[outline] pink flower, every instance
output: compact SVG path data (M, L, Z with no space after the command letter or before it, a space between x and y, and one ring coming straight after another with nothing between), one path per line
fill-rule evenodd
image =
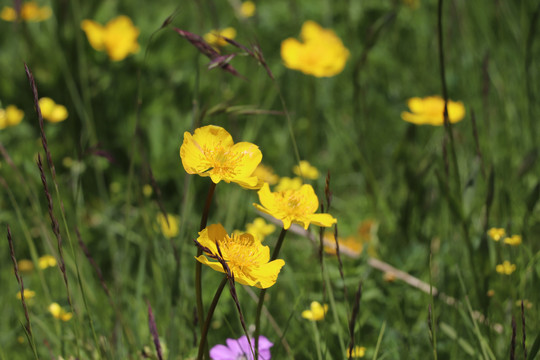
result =
M251 348L245 335L237 339L226 339L227 346L223 345L215 345L210 351L210 356L212 360L241 360L245 359L250 360L254 360L254 353L253 348ZM259 341L258 345L259 349L259 360L267 360L271 359L270 349L273 345L265 336L259 336ZM254 346L254 340L251 339L252 346Z

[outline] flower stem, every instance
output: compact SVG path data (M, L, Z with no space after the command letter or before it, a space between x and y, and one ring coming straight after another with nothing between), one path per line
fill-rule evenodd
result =
M206 339L213 314L218 302L224 288L227 283L227 276L225 276L221 282L216 292L208 310L207 316L203 325L202 330L197 359L202 360L205 350Z
M257 309L256 313L255 326L254 338L255 342L255 359L258 360L258 348L260 329L260 320L265 294L267 289L261 289L259 296ZM275 260L278 256L286 234L288 229L282 229L275 247L271 257L271 261Z

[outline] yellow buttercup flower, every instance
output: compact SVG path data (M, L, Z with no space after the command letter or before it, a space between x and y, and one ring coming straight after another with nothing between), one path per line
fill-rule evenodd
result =
M53 267L56 266L57 262L56 263L56 258L50 255L44 255L38 259L38 265L41 269L45 269L49 267Z
M240 9L240 13L242 17L247 18L252 17L254 14L256 9L256 5L251 1L245 1L241 4Z
M284 229L288 229L293 222L300 224L307 230L311 223L323 227L329 227L338 221L329 214L315 214L319 206L319 201L311 185L303 185L299 190L288 190L275 192L271 192L267 183L258 192L259 200L261 204L253 204L257 209L274 217L282 221Z
M66 107L62 105L56 104L53 99L46 97L42 97L44 98L39 99L39 105L44 119L49 121L55 123L63 121L68 117L68 113Z
M509 261L505 260L502 264L497 265L496 268L497 273L508 275L512 274L516 269L516 265L515 264L511 264Z
M352 358L363 358L365 355L366 347L356 346L351 350L353 351L348 350L348 356Z
M10 126L15 126L21 122L24 116L24 112L13 105L8 105L5 110L0 108L0 130Z
M33 271L34 269L34 265L32 261L27 259L22 259L18 261L17 260L17 265L20 272L25 273L29 273Z
M36 22L42 21L47 19L51 17L52 13L51 8L47 6L41 7L34 1L30 1L22 4L20 14L20 19L25 21ZM8 7L4 7L0 13L0 18L6 21L16 21L18 18L17 13L14 8Z
M317 301L313 301L310 306L310 310L304 310L301 314L302 317L306 319L314 321L318 321L323 320L328 310L328 305L326 304L322 305L318 302Z
M303 177L309 179L316 180L319 176L319 171L308 162L308 161L303 160L301 161L300 161L299 165L294 166L293 171L297 176Z
M138 28L134 26L130 18L124 15L121 15L109 21L105 26L104 26L92 20L82 20L81 27L85 33L91 46L98 51L106 51L109 57L113 61L121 61L129 55L139 52L139 45L137 41L140 32Z
M188 132L184 132L184 139L180 149L180 155L185 171L190 174L197 174L201 176L210 176L211 180L216 184L223 180L228 183L234 182L245 188L252 188L256 187L258 180L256 176L252 176L254 171L262 159L262 154L257 145L247 142L242 142L234 144L232 137L225 129L217 126L210 125L196 129L193 135Z
M303 183L302 179L298 177L292 178L287 177L283 177L279 179L279 182L275 188L275 191L296 190L300 189L303 184Z
M30 290L28 289L24 289L24 295L25 299L30 299L34 298L36 294L35 291ZM19 290L16 295L17 299L21 300L21 293Z
M226 46L228 43L224 38L234 39L236 36L236 31L233 27L228 27L221 30L217 30L215 29L204 35L203 37L206 42L215 48L220 47Z
M272 185L276 184L279 180L279 176L276 175L271 167L266 165L260 164L259 164L253 173L253 176L257 176L260 187L266 182Z
M408 100L408 106L411 112L402 112L401 115L402 119L408 122L419 125L429 125L440 126L444 124L444 99L439 96L429 96L424 98L415 97ZM462 102L456 102L448 100L447 106L449 121L451 123L455 123L461 121L465 115L465 108Z
M167 238L172 238L178 235L179 231L178 223L179 223L178 219L179 218L171 214L167 214L167 220L165 217L161 212L157 216L157 220L160 225L162 234ZM168 219L168 224L167 222Z
M73 316L74 315L70 312L66 312L58 303L51 303L48 308L49 312L53 315L54 318L61 320L65 322L70 320Z
M345 251L350 254L359 255L363 252L363 242L359 239L353 236L350 236L345 238L338 237L338 240L340 251ZM323 235L327 243L332 245L325 245L324 248L325 252L334 256L337 252L334 235L332 232L327 232Z
M255 238L261 242L264 241L265 237L269 235L275 231L276 226L272 224L267 224L263 218L259 217L252 222L246 225L246 232L253 235Z
M502 237L506 235L505 229L501 228L490 228L487 233L489 237L495 241L499 241Z
M150 197L152 195L153 191L153 189L151 185L147 184L145 184L142 189L142 192L145 197Z
M513 246L517 246L521 244L522 242L522 237L519 235L512 235L511 237L507 237L504 239L504 243Z
M302 43L296 39L290 38L283 41L281 45L281 56L285 66L291 69L300 71L308 75L312 75L318 77L330 77L341 73L350 54L348 50L333 30L323 28L314 21L307 21L303 24L300 35Z
M255 286L262 289L270 287L275 284L278 275L285 262L279 259L269 262L270 258L269 246L263 246L261 242L248 233L237 235L233 234L229 236L221 224L215 224L207 227L200 232L197 241L210 251L196 258L200 262L219 272L225 272L220 262L214 261L210 261L207 257L214 259L220 258L226 261L235 279L238 283L251 286Z

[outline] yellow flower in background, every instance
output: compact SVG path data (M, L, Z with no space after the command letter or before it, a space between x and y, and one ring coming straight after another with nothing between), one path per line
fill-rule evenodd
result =
M291 69L300 71L308 75L312 75L318 77L330 77L341 73L350 54L348 50L333 30L323 28L314 21L306 21L303 25L301 30L300 37L303 42L293 38L289 38L283 41L281 45L281 56L286 67Z
M420 0L402 0L402 1L404 4L412 9L417 9L420 5Z
M355 358L363 358L365 355L366 348L364 347L359 346L355 346L352 350L348 349L348 357Z
M69 321L73 316L74 315L70 312L66 312L58 303L51 303L48 308L49 312L53 315L54 318L61 320L65 322Z
M185 171L190 174L197 174L201 176L209 176L214 183L218 183L223 180L228 183L234 182L245 188L255 188L259 180L252 174L262 160L262 154L257 145L247 142L242 142L234 144L232 137L226 130L218 126L210 125L196 129L193 135L188 132L184 132L184 139L180 149L180 155Z
M178 235L179 231L178 223L179 223L178 217L171 214L167 214L167 218L160 212L157 216L157 220L160 225L161 231L163 235L167 238L172 238Z
M495 241L499 241L502 237L506 235L505 229L501 228L490 228L487 233L489 237Z
M138 28L134 26L130 18L124 15L121 15L109 21L105 26L104 26L92 20L83 20L81 24L81 29L85 32L91 47L98 51L106 51L109 57L113 61L121 61L131 54L139 52L139 45L137 41L140 32Z
M56 258L50 255L44 255L38 259L38 265L41 269L45 269L49 267L53 267L56 266L57 262L56 263Z
M259 217L252 222L246 225L246 232L253 235L255 238L261 242L263 242L266 236L267 236L274 232L276 228L276 226L272 224L267 224L263 218Z
M304 310L301 314L302 317L308 320L317 321L323 320L328 310L328 305L326 304L322 305L318 302L317 301L313 301L310 306L310 310Z
M30 299L34 298L36 294L35 291L30 290L28 289L24 289L24 295L25 299ZM21 293L19 290L16 295L17 299L21 300Z
M55 123L63 121L68 117L68 113L66 107L62 105L56 104L53 99L46 97L42 97L44 98L39 99L39 105L44 119L49 121Z
M147 184L146 183L143 187L142 192L145 197L150 197L152 195L153 191L153 189L151 185Z
M215 48L225 46L229 43L223 38L225 37L233 40L236 36L236 31L233 27L228 27L221 30L217 30L215 29L204 35L203 37L206 42Z
M512 235L511 237L507 237L504 239L504 243L513 246L517 246L521 244L522 242L522 237L519 235Z
M258 192L259 200L261 204L253 204L257 209L274 217L282 221L284 229L288 229L293 222L302 225L306 231L311 223L323 227L329 227L338 221L329 214L315 214L319 206L319 201L311 185L303 185L299 190L290 190L271 192L268 184L265 184Z
M294 174L300 177L304 177L305 178L314 180L318 178L319 176L319 171L308 162L309 161L302 160L299 165L294 166L293 169Z
M265 182L270 184L268 185L273 185L277 183L279 180L279 176L276 175L271 167L266 165L260 164L259 164L253 173L253 176L256 176L258 179L258 184L260 184L259 189Z
M269 262L270 258L269 247L263 245L249 233L237 235L233 234L229 236L221 224L215 224L209 226L201 231L197 240L200 244L208 249L210 253L205 252L206 256L202 255L196 258L200 262L219 272L225 272L220 262L215 261L211 261L206 257L213 258L221 258L226 261L236 281L241 284L263 288L268 288L275 284L279 273L285 262L279 259Z
M302 179L298 177L292 178L287 177L283 177L279 179L279 182L275 189L277 191L293 190L297 190L300 189L303 184L303 183Z
M22 4L21 8L20 17L21 20L33 22L37 22L45 20L51 17L52 13L51 8L47 6L41 7L34 1L30 1ZM18 17L16 12L14 8L8 7L4 7L0 13L0 18L6 21L16 21Z
M10 126L14 126L19 124L22 120L24 116L24 112L13 105L8 105L5 110L0 108L0 130Z
M250 1L245 1L241 4L240 9L240 13L242 17L247 18L248 18L253 16L256 10L256 6L254 2Z
M22 259L18 261L17 260L17 265L20 272L25 273L29 273L33 271L34 269L34 265L32 261L27 259Z
M340 252L346 252L355 255L360 255L363 250L363 242L359 239L353 236L350 236L345 238L338 237L338 241ZM337 251L335 244L335 238L333 232L327 232L323 235L325 242L329 244L324 246L325 252L331 255L336 255Z
M408 100L408 106L411 112L402 112L401 115L402 119L408 122L419 125L429 125L440 126L444 124L444 99L439 96L429 96L424 98L415 97ZM465 108L462 102L455 102L448 99L447 109L450 123L455 123L461 121L465 115Z
M496 266L496 272L502 274L509 275L513 273L516 269L516 265L515 264L511 264L509 261L505 260L503 263Z

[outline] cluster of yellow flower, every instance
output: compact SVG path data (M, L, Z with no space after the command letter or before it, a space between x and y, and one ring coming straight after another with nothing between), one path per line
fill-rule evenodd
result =
M506 236L506 232L504 228L490 228L487 233L488 235L493 241L498 242L504 238L503 243L507 245L514 246L519 246L522 242L522 237L519 235ZM504 260L503 263L496 265L496 272L500 274L509 275L513 273L516 269L516 265L507 260Z
M38 22L46 20L51 17L52 13L51 8L47 6L41 7L34 1L22 3L19 14L15 9L11 7L4 7L0 13L0 18L6 21L20 21L20 20L32 22Z
M10 126L14 126L20 123L24 116L24 112L13 105L9 105L4 109L0 108L0 130Z
M44 119L54 123L63 121L69 116L65 106L56 104L52 99L46 97L39 99L39 106L40 106L42 115ZM0 108L0 130L4 129L4 128L18 125L22 120L24 116L24 112L13 105L9 105L4 109Z

